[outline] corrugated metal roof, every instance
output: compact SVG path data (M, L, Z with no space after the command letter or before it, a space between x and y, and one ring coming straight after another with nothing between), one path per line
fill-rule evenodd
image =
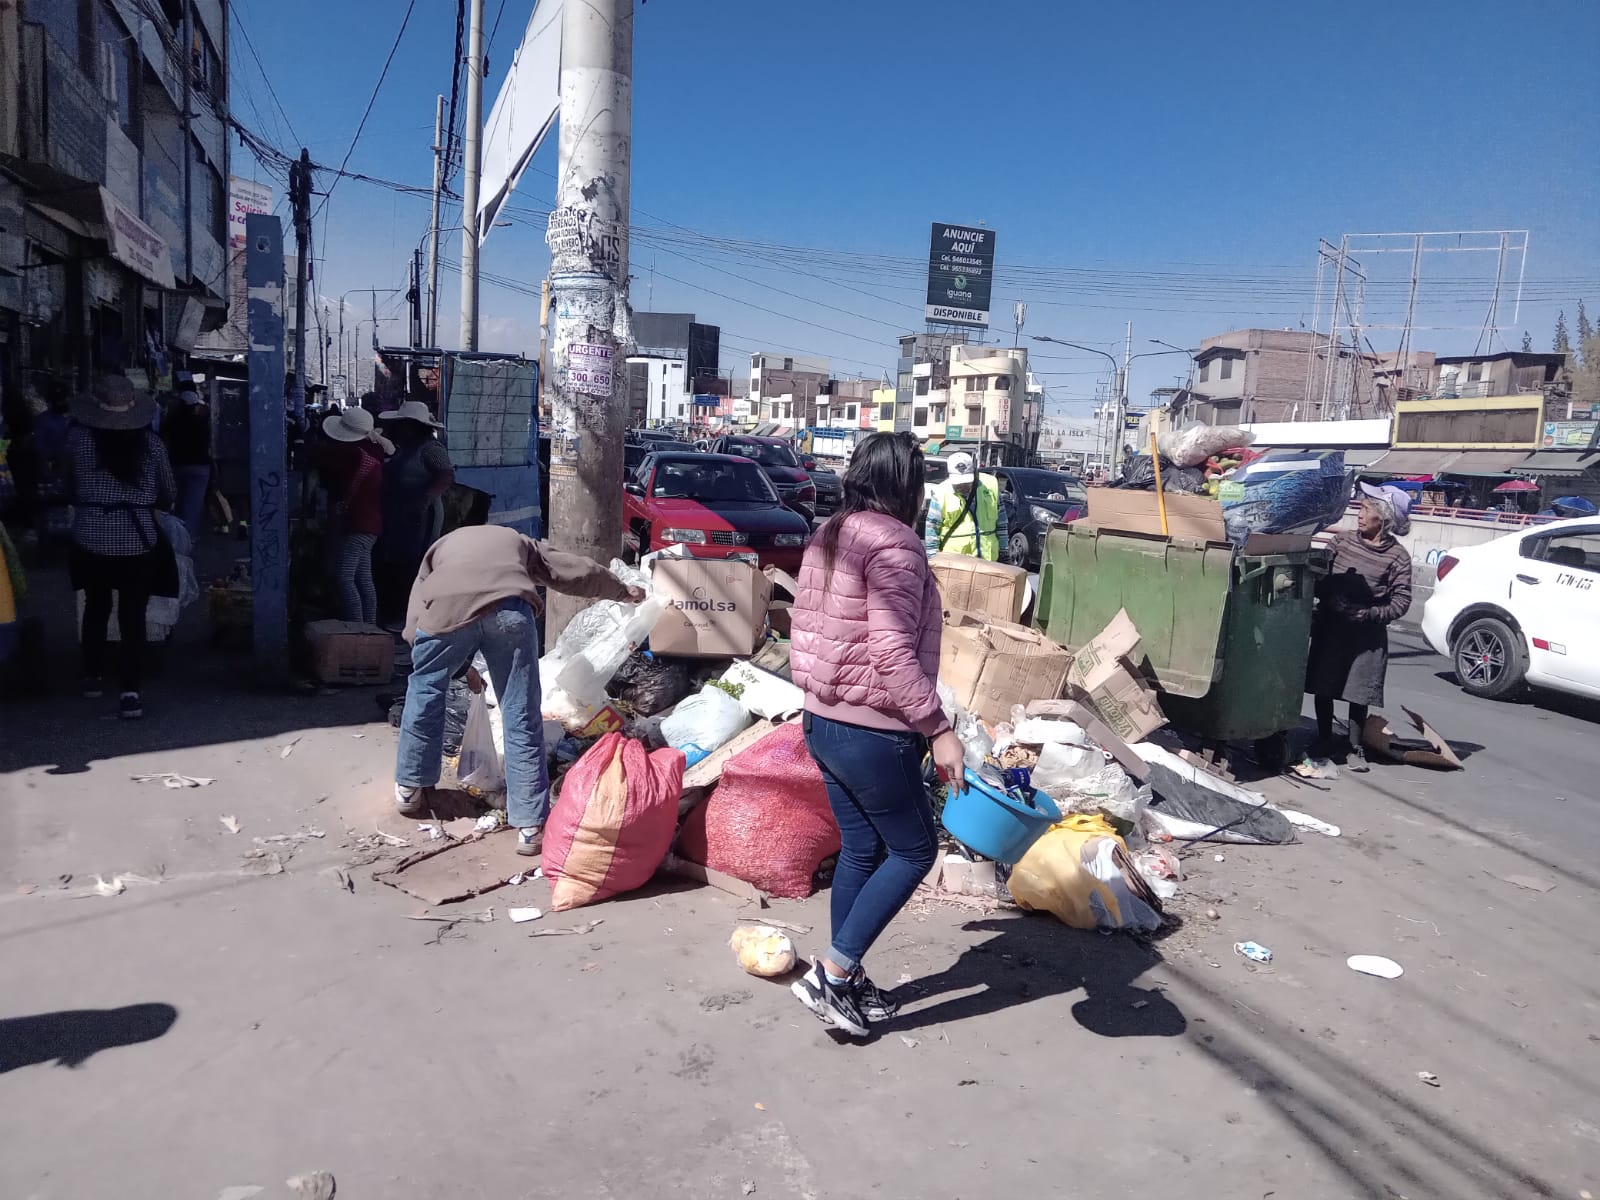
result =
M1477 475L1492 476L1507 475L1527 457L1526 450L1503 451L1464 451L1449 464L1446 473L1454 475Z
M1513 469L1513 474L1569 477L1576 476L1600 465L1600 452L1541 450L1530 455Z
M1417 449L1389 450L1369 466L1368 473L1400 476L1421 475L1436 475L1446 470L1462 452L1455 450Z

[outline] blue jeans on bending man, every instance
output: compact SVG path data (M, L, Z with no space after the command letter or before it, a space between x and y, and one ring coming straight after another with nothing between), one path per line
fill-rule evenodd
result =
M418 793L439 783L446 708L450 681L482 652L499 701L504 737L508 824L526 832L521 843L536 844L550 807L550 788L543 732L539 670L539 636L533 612L527 601L510 598L460 629L436 637L419 626L412 649L412 667L400 730L395 779L403 812L408 792Z

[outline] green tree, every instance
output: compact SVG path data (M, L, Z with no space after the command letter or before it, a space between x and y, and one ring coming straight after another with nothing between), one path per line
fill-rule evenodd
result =
M1570 355L1572 351L1564 309L1558 315L1553 342L1553 352L1565 355Z
M1532 352L1532 340L1530 332L1524 331L1520 348L1522 352Z
M1581 298L1578 303L1576 325L1578 355L1584 364L1588 364L1592 361L1589 356L1589 344L1596 331L1587 315L1584 302Z

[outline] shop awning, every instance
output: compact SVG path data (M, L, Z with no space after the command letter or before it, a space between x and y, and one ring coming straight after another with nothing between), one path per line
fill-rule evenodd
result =
M1390 452L1387 447L1363 447L1343 450L1346 467L1361 469L1370 467Z
M1436 475L1446 471L1462 452L1455 450L1417 449L1391 450L1364 469L1364 473L1404 476Z
M1513 469L1512 473L1518 475L1561 477L1575 477L1600 466L1600 452L1549 450L1542 450L1529 455Z
M1484 476L1505 476L1526 459L1527 450L1507 451L1463 451L1448 467L1446 473L1453 475Z

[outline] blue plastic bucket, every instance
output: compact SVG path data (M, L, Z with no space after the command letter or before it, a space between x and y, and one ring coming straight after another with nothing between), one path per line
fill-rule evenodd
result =
M1053 824L1061 820L1061 813L1049 796L1029 788L1031 803L1025 803L985 780L968 769L962 791L949 791L941 820L947 831L965 846L986 857L1008 865L1019 861L1036 840Z

